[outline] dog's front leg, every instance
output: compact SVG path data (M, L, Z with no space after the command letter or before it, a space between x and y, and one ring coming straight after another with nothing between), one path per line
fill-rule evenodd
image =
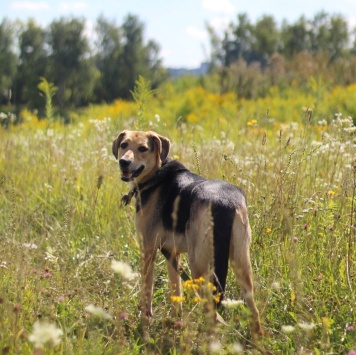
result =
M142 280L142 293L143 309L143 313L146 317L150 317L153 315L152 310L152 304L153 286L154 262L156 257L157 249L148 249L144 247L143 254Z
M180 276L178 270L179 270L180 254L172 254L170 258L166 260L167 262L168 273L170 284L170 291L172 306L172 316L180 316L182 313L182 307L181 296L182 292L181 287L181 281Z

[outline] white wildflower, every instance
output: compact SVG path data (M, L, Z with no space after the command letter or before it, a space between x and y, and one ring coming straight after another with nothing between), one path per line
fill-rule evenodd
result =
M131 280L137 277L138 275L138 273L133 272L133 271L130 265L124 262L120 261L112 260L111 263L111 267L113 270L115 272L121 275L124 279L129 280Z
M105 147L101 149L101 153L103 158L107 158L108 156L108 149Z
M323 126L327 126L327 122L324 118L323 120L319 120L318 123L318 125Z
M50 185L46 183L44 183L44 187L50 191L54 188Z
M231 349L233 353L242 353L244 350L243 346L239 343L236 343L232 345L232 349Z
M214 147L218 145L219 146L221 146L221 140L220 140L215 137L214 138L212 142L212 144Z
M223 306L224 306L228 308L235 308L239 306L244 304L244 301L242 300L236 300L226 299L221 302Z
M232 141L228 140L226 140L225 144L226 148L233 150L235 149L235 145Z
M32 243L25 243L24 242L23 247L30 249L37 249L38 247L36 244Z
M295 130L294 131L298 130L299 125L298 124L297 122L292 122L290 125L291 130Z
M279 282L275 281L271 284L272 289L277 290L275 291L279 291L281 288L281 286Z
M53 137L54 135L54 130L52 129L48 129L46 133L48 137Z
M113 319L112 318L112 316L105 311L105 310L100 307L97 307L91 304L84 309L88 312L102 319L109 320Z
M295 327L291 325L284 325L281 327L281 331L286 334L290 334L294 332L295 331Z
M318 141L313 140L311 143L311 147L319 147L323 145L323 143Z
M322 139L323 141L327 141L327 140L331 139L330 136L330 134L328 132L324 131L322 133Z
M356 127L347 127L343 129L345 130L344 131L349 133L353 133L356 132Z
M44 347L44 345L48 343L53 346L58 345L61 341L61 336L63 335L63 331L55 325L47 322L38 322L38 321L34 323L32 332L29 336L29 341L33 343L36 349L40 349Z
M59 258L55 256L54 253L55 252L51 247L47 247L47 249L45 253L45 260L47 260L52 263L57 263L58 259Z
M222 349L222 346L220 342L218 341L214 341L210 343L209 348L211 353L220 353Z
M310 323L302 322L297 324L299 325L298 326L303 330L307 332L310 331L315 328L315 324L314 323Z

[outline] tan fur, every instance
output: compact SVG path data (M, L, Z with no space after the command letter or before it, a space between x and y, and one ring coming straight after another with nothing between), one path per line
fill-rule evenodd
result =
M142 165L146 166L143 172L139 177L134 180L135 184L141 183L151 178L161 166L161 162L167 157L169 150L170 143L168 139L157 134L151 131L147 132L135 131L122 131L113 144L113 153L117 159L123 158L132 160L131 170L135 170ZM152 153L149 142L150 138L154 142L156 149ZM138 150L143 147L149 149L143 153ZM124 150L119 146L127 142L127 146Z

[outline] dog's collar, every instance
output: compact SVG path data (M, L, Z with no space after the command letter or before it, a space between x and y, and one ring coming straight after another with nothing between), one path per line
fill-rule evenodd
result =
M139 184L134 187L126 194L121 198L121 205L126 206L131 203L132 197L137 198L138 194L155 187L160 185L167 177L167 172L172 174L172 171L168 171L165 169L173 164L174 168L173 172L174 174L178 173L189 170L182 164L177 161L174 161L168 158L162 165L161 169L150 179L141 184Z
M121 201L121 206L125 206L129 205L133 197L137 198L138 194L151 188L155 186L159 185L159 181L154 180L150 179L152 180L149 180L143 184L137 185L133 188L127 193L122 196Z

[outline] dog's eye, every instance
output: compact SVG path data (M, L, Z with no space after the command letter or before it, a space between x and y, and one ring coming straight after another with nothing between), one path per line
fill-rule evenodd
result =
M120 148L123 149L127 148L128 144L127 142L123 142L125 143L121 143Z
M142 146L138 148L139 152L143 153L144 152L148 151L148 148L143 146Z

